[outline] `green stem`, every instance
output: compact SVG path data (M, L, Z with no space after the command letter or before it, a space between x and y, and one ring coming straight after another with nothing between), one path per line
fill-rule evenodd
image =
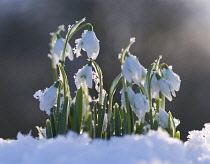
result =
M70 39L75 33L81 29L86 26L93 26L89 23L85 23L87 24L84 24L79 27L72 33L71 34L71 30L69 30L66 36L64 47L62 54L62 58L61 63L63 67L65 62L65 58L66 48L68 43Z
M162 106L161 104L162 108L163 109L165 110L165 97L162 93L161 100L162 98Z

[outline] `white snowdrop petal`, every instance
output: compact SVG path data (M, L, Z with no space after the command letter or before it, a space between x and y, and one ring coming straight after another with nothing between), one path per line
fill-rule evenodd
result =
M162 71L164 78L168 80L172 85L172 86L175 91L179 91L181 82L180 78L177 74L172 71L172 66L168 66L170 67L167 69L164 68Z
M143 118L145 116L146 112L149 112L149 106L148 101L147 101L145 96L143 94L139 93L135 94L135 92L132 99L134 100L131 103L130 101L131 105L133 111L139 119Z
M125 60L122 67L122 72L124 76L126 79L126 81L130 83L133 82L136 84L139 84L142 78L142 67L137 59L133 56L127 56Z
M88 59L89 58L90 58L94 60L96 60L97 57L99 53L100 48L99 43L99 41L96 36L94 32L95 31L88 31L86 29L82 35L82 38L80 39L78 39L74 42L76 43L76 47L74 51L77 55L77 57L81 55L80 53L81 49L82 49L87 52Z
M59 59L61 59L62 53L64 47L65 41L64 43L64 39L60 38L56 40L53 47L52 52L52 54L56 54L57 55Z
M164 109L160 108L159 109L159 116L161 124L161 125L163 128L167 128L168 126L168 114Z
M159 83L160 89L163 95L170 101L172 101L171 90L172 92L172 86L171 85L166 79L162 78L159 80Z
M160 87L157 79L155 73L152 75L151 83L151 87L152 97L153 98L157 99L159 96Z
M92 67L87 65L85 66L81 69L79 69L75 76L75 84L78 90L80 87L81 86L86 85L89 87L87 88L92 88Z
M53 86L55 85L51 86L49 89L45 89L45 91L44 91L40 98L40 108L42 111L46 111L46 112L49 116L50 112L50 109L55 105L57 96L57 89L57 88Z

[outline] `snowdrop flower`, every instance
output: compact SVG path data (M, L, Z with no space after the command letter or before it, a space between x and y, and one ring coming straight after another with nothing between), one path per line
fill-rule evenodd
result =
M136 93L136 95L133 90L129 87L127 87L127 90L129 101L133 111L139 119L143 118L144 117L146 112L149 112L149 104L146 98L146 96L140 93ZM125 105L125 102L124 103L123 101L126 101L122 99L122 103L123 104Z
M146 96L140 93L136 93L134 96L133 102L132 102L131 106L133 111L139 119L143 118L144 117L146 112L149 112L149 104L146 98Z
M74 77L75 79L75 83L78 90L80 87L80 86L84 86L85 85L89 87L87 88L92 88L92 67L88 65L84 66L83 67L83 68L78 70L78 71Z
M131 56L127 56L122 66L122 71L123 75L128 83L134 82L135 84L139 84L142 79L142 76L144 72L143 67L136 58L136 57L129 55Z
M172 101L172 99L171 92L174 97L176 96L175 93L175 92L170 82L163 78L159 79L161 80L158 80L160 88L160 90L165 97L170 101Z
M94 60L96 60L97 57L99 53L100 48L99 43L99 41L96 36L94 32L93 30L92 32L92 28L88 30L85 30L83 34L82 33L82 38L75 40L76 46L75 50L74 48L74 53L75 53L77 57L81 56L81 49L82 49L87 52L88 59L89 58L90 58Z
M159 74L156 73L152 75L151 84L151 88L152 98L158 99L160 90L162 94L170 101L172 101L172 97L171 94L175 97L176 95L174 89L169 81L159 75Z
M159 97L159 93L160 89L158 81L156 75L155 71L153 75L152 74L151 84L151 88L152 98L157 99Z
M63 38L59 38L55 41L52 51L52 55L51 57L54 61L54 65L55 67L58 63L59 65L59 60L62 60L62 55L65 43L65 40ZM67 43L66 52L65 54L69 59L70 60L72 61L74 59L72 49L69 43Z
M167 128L168 126L168 114L164 109L160 108L159 109L159 114L160 124L163 128Z
M57 97L57 89L59 85L59 82L57 82L49 88L47 88L43 91L40 90L38 91L34 94L34 98L39 99L40 103L40 110L45 111L49 116L50 112L50 109L55 105Z
M125 88L127 89L127 93L130 104L132 104L133 103L133 99L135 94L133 90L129 87ZM125 93L123 88L120 92L121 94L121 102L122 108L123 106L126 110L126 106Z
M168 119L169 115L164 109L160 108L159 109L159 114L160 124L163 128L167 128L168 126ZM173 120L176 128L180 123L180 120L179 120L175 118L173 118Z
M175 73L172 71L172 66L168 66L170 67L163 68L162 73L164 78L168 80L171 84L173 88L175 91L179 91L180 87L180 85L181 81L179 76Z

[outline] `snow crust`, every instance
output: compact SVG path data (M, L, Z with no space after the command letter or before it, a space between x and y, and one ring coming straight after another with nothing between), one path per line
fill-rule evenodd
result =
M99 139L95 140L90 139L86 134L79 136L72 132L69 133L66 137L60 136L55 139L43 139L39 140L34 138L29 135L25 136L19 133L16 140L6 140L0 139L0 164L65 164L69 163L76 164L185 164L210 163L210 124L205 124L205 128L200 131L190 131L188 140L185 144L180 140L169 137L167 133L161 130L149 132L146 136L136 135L130 135L123 137L114 137L107 141Z

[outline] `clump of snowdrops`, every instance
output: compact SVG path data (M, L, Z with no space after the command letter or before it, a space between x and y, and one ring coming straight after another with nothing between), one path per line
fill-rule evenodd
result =
M47 88L43 91L39 90L34 95L40 102L40 109L49 115L49 119L46 120L46 128L37 127L40 138L52 138L61 135L66 135L69 131L73 131L79 134L88 133L91 138L99 138L108 139L112 136L122 136L128 134L145 134L150 130L156 130L160 127L169 133L173 137L180 138L180 133L176 129L180 122L172 116L171 112L166 112L165 107L165 98L172 102L172 96L176 96L174 91L179 91L181 81L179 76L172 71L172 67L164 63L160 63L162 56L161 56L151 64L150 68L146 69L141 65L136 56L130 53L130 47L135 42L135 38L131 38L129 44L123 49L119 55L119 61L121 64L121 72L113 81L108 92L103 89L103 76L100 67L95 61L99 54L100 49L99 42L93 30L93 26L89 23L84 23L85 17L71 26L69 25L65 38L62 38L61 31L64 31L64 26L59 26L57 30L52 35L50 46L50 52L49 56L52 62L52 67L54 83L51 87ZM74 77L77 89L75 97L71 97L70 92L70 88L65 70L65 61L68 57L72 62L76 53L76 57L81 56L81 49L87 53L87 64L77 71ZM81 38L75 41L76 45L73 50L68 41L78 32L83 28L87 28L83 33ZM113 103L113 97L118 86L121 86L121 104ZM98 93L98 98L93 98L89 93L89 89L95 89Z

